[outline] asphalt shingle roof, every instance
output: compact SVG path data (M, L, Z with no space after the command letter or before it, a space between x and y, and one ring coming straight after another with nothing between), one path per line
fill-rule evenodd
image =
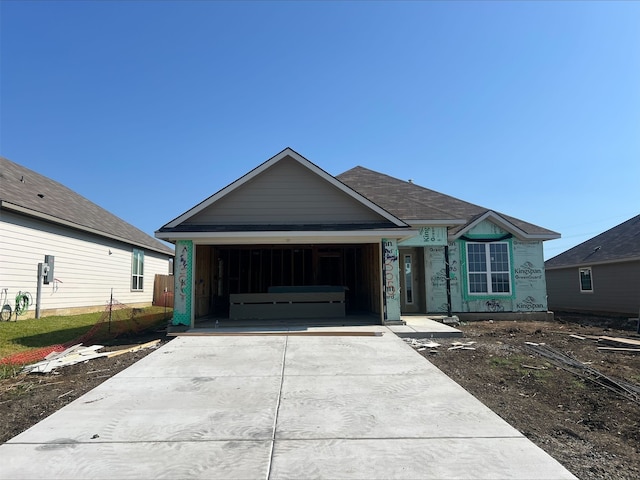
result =
M545 268L554 268L606 262L623 261L640 258L640 214L550 259L545 262Z
M166 245L61 184L51 179L0 156L0 204L8 203L28 210L36 215L43 214L52 217L64 223L69 223L81 230L91 230L96 231L108 238L113 238L165 254L173 255L173 250Z
M409 223L418 220L464 220L466 224L456 227L452 227L448 230L454 234L463 229L468 224L481 215L491 210L423 187L416 184L398 179L363 167L357 166L335 177L340 181L397 217ZM532 235L545 235L558 236L556 232L549 230L501 213L495 212L526 233Z

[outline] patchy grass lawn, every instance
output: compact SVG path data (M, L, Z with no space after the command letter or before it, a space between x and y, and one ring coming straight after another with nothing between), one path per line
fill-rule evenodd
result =
M123 309L113 312L111 318L104 312L99 312L68 316L54 316L37 319L28 319L11 322L0 322L0 360L9 356L36 349L71 342L92 332L91 339L106 342L116 337L134 333L138 334L146 330L165 324L172 311L165 312L164 307L148 307L143 309Z

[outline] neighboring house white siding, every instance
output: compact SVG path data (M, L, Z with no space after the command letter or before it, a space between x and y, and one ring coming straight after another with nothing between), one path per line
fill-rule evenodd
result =
M10 303L19 291L28 291L36 301L38 263L43 263L45 254L55 256L54 271L54 281L42 287L41 312L45 315L52 313L62 313L69 310L86 308L99 309L105 307L113 290L113 299L129 306L151 304L153 295L153 283L155 274L168 274L169 260L167 256L145 249L95 235L3 211L0 218L0 291L7 287ZM134 248L144 250L144 287L142 291L131 291L132 253ZM32 306L29 311L32 316L35 306Z

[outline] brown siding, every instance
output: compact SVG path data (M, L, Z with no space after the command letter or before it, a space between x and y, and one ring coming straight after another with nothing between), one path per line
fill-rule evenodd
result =
M217 201L208 208L188 219L184 224L221 225L283 224L314 224L329 223L336 224L374 222L383 221L382 217L290 158L286 158Z
M612 313L633 316L637 316L640 308L640 261L591 266L592 271L593 293L581 293L579 282L579 267L574 267L563 269L546 270L546 274L549 309L557 311L581 311L597 313Z

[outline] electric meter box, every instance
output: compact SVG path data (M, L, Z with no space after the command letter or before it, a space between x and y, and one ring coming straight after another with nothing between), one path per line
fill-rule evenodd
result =
M52 255L45 255L44 259L44 263L48 265L48 269L45 269L45 275L44 273L43 283L48 284L53 281L54 277L54 265L55 257Z

